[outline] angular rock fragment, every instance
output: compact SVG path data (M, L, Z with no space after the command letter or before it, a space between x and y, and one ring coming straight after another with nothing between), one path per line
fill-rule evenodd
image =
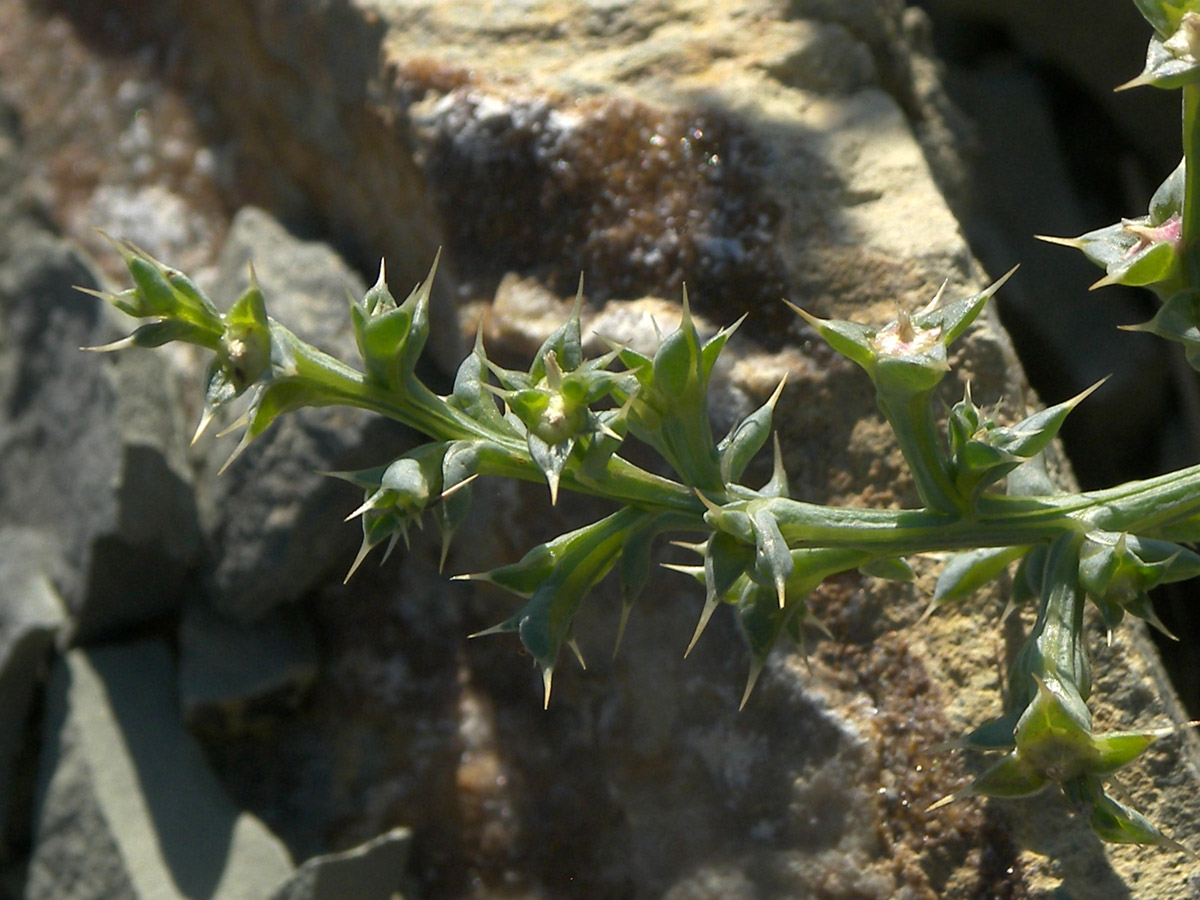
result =
M219 717L227 727L236 730L250 708L259 703L279 704L286 708L292 706L317 675L318 660L315 636L311 625L301 612L291 607L278 608L254 624L241 624L219 614L200 602L185 607L180 626L180 692L183 715L192 727L202 728L206 720Z
M342 900L349 897L358 900L403 900L402 889L405 883L405 868L409 852L410 836L408 830L403 828L390 831L360 846L347 851L318 856L307 860L277 891L270 895L270 900Z
M42 532L3 526L0 530L0 710L4 711L0 718L0 862L4 859L3 842L14 794L18 793L13 767L26 736L31 706L37 686L45 676L56 635L64 625L65 615L61 600L51 583L52 570L61 563L53 558L54 543Z
M236 810L207 766L199 747L184 728L176 706L176 672L165 644L148 641L71 651L57 662L48 690L42 764L26 897L30 900L185 900L261 900L293 871L287 849L253 815Z
M86 643L176 610L185 579L199 552L199 532L185 463L176 396L166 360L147 354L104 355L80 352L80 347L103 345L120 336L101 301L77 292L75 286L98 288L99 277L68 244L27 218L15 222L0 237L0 325L6 337L0 355L0 518L14 524L42 529L54 535L66 564L55 578L72 617L72 640Z

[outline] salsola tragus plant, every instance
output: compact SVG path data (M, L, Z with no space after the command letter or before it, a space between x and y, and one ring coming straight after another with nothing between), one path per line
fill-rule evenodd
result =
M712 435L706 397L710 375L733 327L702 340L684 301L682 322L649 357L623 345L589 360L582 348L579 298L567 322L544 342L526 372L504 368L489 359L481 339L461 364L449 395L436 395L415 373L426 338L432 274L398 303L382 277L350 310L362 366L357 369L312 347L270 317L255 282L224 314L185 276L125 245L132 288L103 297L128 315L151 320L108 349L185 341L213 351L198 435L223 406L250 391L239 452L284 412L307 406L349 405L389 416L425 433L431 441L375 469L342 474L364 490L362 547L355 566L378 544L394 545L426 511L438 522L445 547L468 513L472 480L485 475L545 482L554 503L564 490L612 500L616 512L532 549L519 561L477 576L524 598L520 610L489 632L514 632L541 667L548 703L552 677L588 590L615 568L627 613L650 574L654 539L671 534L696 553L695 565L676 567L701 583L706 597L692 645L718 606L731 606L752 654L747 696L770 650L782 634L800 641L811 619L806 598L825 578L850 569L899 580L912 577L906 556L953 552L937 584L930 609L959 599L1015 565L1011 602L1036 606L1036 621L1010 670L1005 711L965 736L964 743L999 755L963 794L1017 798L1058 784L1106 841L1179 846L1110 792L1111 776L1139 756L1164 729L1098 734L1092 728L1090 661L1082 624L1089 598L1111 631L1128 613L1159 627L1147 593L1156 585L1200 575L1200 555L1185 546L1200 539L1200 466L1088 494L1061 492L1046 477L1041 455L1085 393L1013 424L997 423L967 395L943 415L934 393L949 370L947 347L968 329L1004 279L972 297L941 302L880 327L819 319L796 309L831 346L866 371L911 472L923 507L904 510L834 508L791 499L776 440L773 475L759 488L742 482L748 464L767 444L780 391L718 441ZM1147 285L1163 300L1158 314L1141 328L1185 344L1189 361L1200 367L1200 182L1188 175L1200 167L1200 0L1135 0L1154 30L1145 72L1131 83L1183 89L1185 159L1153 196L1148 214L1068 241L1107 270L1098 284ZM651 446L675 474L668 479L636 465L620 452L628 439Z

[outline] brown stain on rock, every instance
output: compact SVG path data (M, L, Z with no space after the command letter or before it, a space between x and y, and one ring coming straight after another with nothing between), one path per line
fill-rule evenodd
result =
M877 794L884 811L880 819L880 839L891 862L897 885L920 897L961 896L1021 900L1029 895L1008 824L996 819L989 806L978 800L963 800L929 812L930 804L967 786L974 774L958 751L933 752L935 748L961 737L944 713L948 703L942 684L935 682L905 636L904 622L880 614L885 601L890 609L900 605L902 597L883 598L880 590L865 590L862 576L846 574L827 581L812 597L813 610L836 637L819 645L817 651L844 691L868 697L875 713L870 719L878 733L881 785ZM974 873L974 884L968 884L969 873Z
M783 269L773 249L781 212L762 190L763 150L734 118L717 110L662 110L625 98L595 98L580 100L506 92L499 86L461 86L440 94L451 74L420 63L400 70L402 94L424 98L413 114L420 143L417 155L442 220L447 247L461 277L477 286L472 292L487 297L508 270L536 276L558 293L571 294L582 271L589 297L596 300L649 295L676 297L685 278L697 307L721 317L777 302L783 291Z

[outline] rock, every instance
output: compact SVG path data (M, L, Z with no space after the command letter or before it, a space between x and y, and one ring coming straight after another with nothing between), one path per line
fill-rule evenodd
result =
M121 335L101 302L76 291L74 286L99 287L98 277L72 248L26 218L7 227L0 245L0 313L7 335L0 370L0 512L9 523L46 530L58 539L63 559L70 561L57 584L72 616L71 640L86 643L177 610L186 574L199 556L199 535L178 420L179 400L164 360L148 354L106 355L83 353L78 348L105 344Z
M163 3L152 8L135 3L132 16L124 19L115 5L62 7L37 16L15 6L0 11L0 71L7 96L18 106L22 145L22 194L35 198L42 218L94 257L110 276L121 276L121 266L97 228L135 241L150 253L190 273L210 263L228 225L228 204L219 191L231 183L231 150L220 143L206 143L202 135L212 117L190 105L199 95L164 89L160 67L170 52L160 55L139 44L154 25L166 29L175 4Z
M308 860L276 891L270 896L270 900L340 900L351 897L361 900L403 900L402 890L411 837L407 829L395 829L351 850L319 856Z
M55 542L46 534L26 529L0 526L0 706L5 712L0 721L0 863L8 856L5 844L13 812L19 822L27 810L16 811L14 807L24 795L24 785L18 783L17 776L27 774L16 768L25 743L35 691L45 678L55 638L65 624L65 610L51 580L54 569L62 565L54 556Z
M185 719L193 729L203 730L205 722L219 717L225 727L236 732L246 719L248 709L267 702L293 708L317 674L318 661L316 641L310 622L294 607L278 608L259 621L249 625L230 620L201 603L191 603L185 608L180 627L179 640L181 705Z
M47 695L47 713L32 854L26 896L29 900L85 900L89 898L210 898L214 900L260 900L293 872L287 850L257 819L234 808L207 766L200 749L184 729L178 713L175 670L164 644L151 641L70 652L56 664Z
M0 108L0 212L4 222L0 248L0 521L41 531L64 562L51 575L71 614L71 640L88 641L162 616L177 608L181 587L199 552L199 536L177 413L179 400L164 360L81 353L79 347L103 345L124 334L105 304L75 288L101 288L101 278L80 252L54 234L24 180L28 172L23 135L8 104Z
M204 526L215 556L211 573L215 609L242 622L255 622L281 603L295 601L338 568L343 575L361 538L360 526L342 521L362 499L349 485L320 473L367 467L386 457L385 447L399 448L401 429L357 411L339 408L331 410L307 410L279 421L222 474L217 474L236 445L236 437L207 441L203 502ZM365 289L359 277L325 244L295 239L267 213L249 207L234 219L211 292L219 303L230 304L246 289L250 262L267 299L268 312L309 342L352 363L357 357L346 301L347 292L360 297Z
M1042 66L1050 65L1066 73L1108 119L1116 123L1122 140L1148 155L1165 178L1178 162L1180 154L1178 98L1168 91L1145 91L1114 93L1114 88L1142 72L1151 30L1130 0L1101 0L1083 7L1066 4L1034 4L1013 0L981 4L966 0L921 0L939 28L945 32L947 56L981 38L986 44L973 50L978 61L1000 49L1007 43L1017 44L1025 57ZM993 134L983 136L988 140L1007 142L1008 135Z

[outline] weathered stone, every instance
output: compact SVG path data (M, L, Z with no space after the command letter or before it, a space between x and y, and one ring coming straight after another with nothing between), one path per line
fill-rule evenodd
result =
M347 566L360 539L358 527L342 521L361 499L348 485L321 473L377 465L385 447L399 447L399 430L377 418L347 409L305 411L277 422L222 474L217 474L236 445L236 439L207 439L202 515L215 557L212 570L213 604L221 613L245 622L256 620L281 603L297 600L338 567ZM294 238L266 212L248 207L234 219L211 293L227 306L246 289L250 263L267 298L268 312L308 342L351 362L357 359L346 299L347 291L360 298L364 290L360 278L325 244Z
M26 896L30 900L94 900L117 898L210 898L214 900L260 900L293 872L286 849L255 817L236 810L207 766L199 747L184 729L178 712L175 671L166 646L155 641L68 652L56 665L47 694L47 711L33 850Z
M177 3L132 4L132 15L124 18L115 4L66 3L36 8L9 5L0 9L0 72L7 96L18 106L22 145L22 193L35 197L43 219L51 220L62 234L87 251L110 276L122 276L120 263L96 228L132 240L154 255L190 272L210 263L227 227L229 205L218 189L231 183L233 147L204 143L200 135L212 116L190 104L203 102L199 95L164 89L160 68L162 58L139 43L155 25L167 31Z
M51 580L55 569L62 565L53 552L57 544L45 533L3 526L0 530L0 707L5 713L0 719L0 868L7 857L5 844L16 795L24 795L23 786L16 783L18 755L27 739L32 701L37 687L45 678L55 637L65 624L65 610Z
M407 829L395 829L348 851L315 857L306 861L287 882L271 895L270 900L341 900L352 897L358 900L403 900L402 891L411 837Z
M165 361L145 354L115 357L80 352L80 347L102 345L121 335L101 302L76 291L74 286L99 287L98 278L75 251L26 217L11 224L0 243L0 310L7 336L0 368L0 510L7 522L46 530L60 540L62 557L70 562L57 583L72 615L72 639L83 643L176 610L181 586L200 549L195 509L183 460L177 397Z
M236 731L245 719L248 708L265 703L293 707L317 674L318 659L315 637L309 621L296 608L280 608L253 624L238 623L197 602L186 606L181 620L179 640L181 706L185 718L193 728L203 729L206 722L218 718L226 728Z
M1028 59L1055 67L1067 73L1109 119L1117 123L1122 139L1147 154L1166 174L1176 164L1181 153L1178 141L1178 102L1172 92L1148 90L1114 93L1114 88L1141 73L1151 30L1131 0L1100 0L1085 5L1028 3L1023 0L1000 0L983 4L967 0L920 0L946 34L947 46L971 42L984 26L994 30L985 37L991 50L1000 50L1007 41L1018 45ZM1006 141L1005 135L983 135L984 139Z

